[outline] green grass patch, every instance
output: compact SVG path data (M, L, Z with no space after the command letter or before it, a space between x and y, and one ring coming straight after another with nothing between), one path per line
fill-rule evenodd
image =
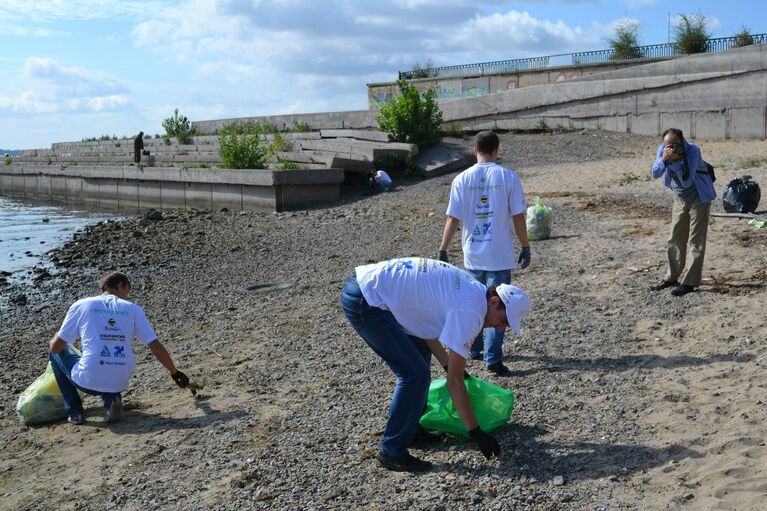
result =
M760 167L767 164L767 156L763 157L755 157L742 160L736 164L735 169L746 169Z

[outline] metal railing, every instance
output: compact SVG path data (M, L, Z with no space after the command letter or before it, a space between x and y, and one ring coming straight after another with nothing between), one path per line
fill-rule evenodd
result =
M612 49L564 54L480 63L427 68L399 72L399 79L406 79L454 77L473 75L499 74L509 72L531 70L549 67L551 59L555 57L570 57L572 65L588 64L609 62L615 60L615 55ZM659 58L679 56L683 54L674 43L666 43L634 47L630 58ZM706 40L706 52L717 52L731 49L737 46L738 36L714 38ZM756 34L750 36L753 44L767 44L767 34Z

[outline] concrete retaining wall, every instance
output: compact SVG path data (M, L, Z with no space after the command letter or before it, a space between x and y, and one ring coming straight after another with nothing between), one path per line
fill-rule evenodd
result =
M648 59L639 59L588 64L560 66L540 69L492 74L475 74L453 77L416 79L407 81L421 90L434 90L437 100L447 101L490 94L532 86L559 83L611 71L634 67L648 63L666 60L670 57ZM396 82L368 83L368 96L370 108L377 110L382 105L391 101L397 90Z
M331 169L275 171L269 170L220 170L168 168L162 169L115 166L53 168L46 166L15 164L0 167L0 195L55 200L77 203L89 203L112 208L132 210L151 208L182 208L250 210L282 211L300 209L325 202L337 200L340 196L340 184L345 176L342 169Z
M713 139L736 138L767 138L767 46L753 46L714 54L694 55L623 70L614 71L582 80L527 88L445 103L441 105L444 122L453 122L467 129L530 129L544 122L551 127L590 128L658 135L667 127L679 127L692 138Z
M265 122L273 125L280 131L287 131L299 124L305 124L312 130L349 129L360 129L373 128L377 126L375 119L376 113L368 110L350 111L319 113L296 114L250 117L200 121L193 122L192 126L200 133L211 134L215 133L227 124L232 124L254 122Z

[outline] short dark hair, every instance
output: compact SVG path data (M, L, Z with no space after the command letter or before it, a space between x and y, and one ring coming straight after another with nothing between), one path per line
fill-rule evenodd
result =
M679 142L682 143L685 141L684 135L682 130L675 128L669 128L664 131L662 135L662 139L664 139L666 135L670 133L674 134Z
M489 300L488 301L493 297L500 297L501 296L497 293L496 286L492 286L487 288L486 295L486 300ZM499 300L499 307L500 307L505 310L506 306L502 299Z
M129 288L131 286L129 277L125 274L120 272L113 272L101 278L100 284L102 292L107 291L111 289L116 290L119 284L122 283Z
M498 149L499 145L499 137L492 131L480 131L475 138L475 149L480 153L490 155Z

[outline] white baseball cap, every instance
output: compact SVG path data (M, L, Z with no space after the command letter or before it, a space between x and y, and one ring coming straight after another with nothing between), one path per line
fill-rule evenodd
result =
M508 324L515 333L520 334L521 328L521 322L524 317L531 309L531 305L528 297L524 291L515 286L507 284L501 284L496 287L496 291L505 305Z

